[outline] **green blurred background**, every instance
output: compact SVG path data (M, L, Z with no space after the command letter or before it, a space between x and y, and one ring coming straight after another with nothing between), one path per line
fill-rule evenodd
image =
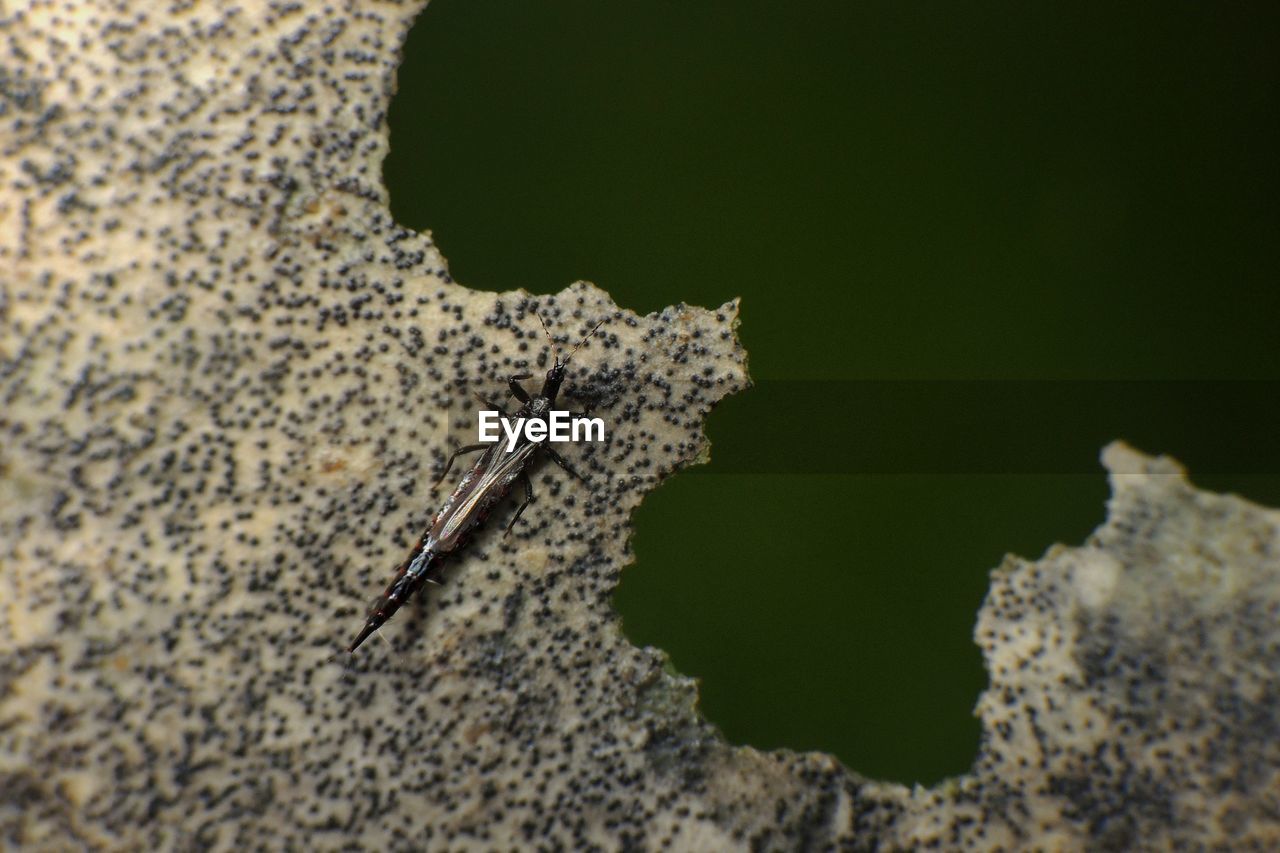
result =
M1107 488L1096 454L1114 436L1185 461L1197 483L1280 505L1276 324L1279 311L1280 7L1193 3L821 2L574 0L434 0L411 32L391 113L392 149L385 168L396 218L411 228L432 230L457 280L474 288L550 293L583 278L642 314L679 301L711 306L742 296L742 332L758 387L725 402L710 418L713 463L668 480L637 512L636 554L616 598L630 638L669 650L679 671L702 679L702 709L734 743L831 751L853 769L878 778L929 783L966 770L978 744L972 707L986 679L970 634L991 570L1007 551L1034 559L1054 542L1080 543L1103 518Z

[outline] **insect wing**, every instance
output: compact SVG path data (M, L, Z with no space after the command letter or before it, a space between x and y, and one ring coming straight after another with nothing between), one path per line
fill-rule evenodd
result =
M466 490L464 494L455 494L437 519L430 534L442 551L451 550L463 534L484 518L489 509L509 491L511 484L528 463L540 445L529 441L508 453L499 451L492 458L486 453L482 461L490 461L471 481L460 487L459 492Z

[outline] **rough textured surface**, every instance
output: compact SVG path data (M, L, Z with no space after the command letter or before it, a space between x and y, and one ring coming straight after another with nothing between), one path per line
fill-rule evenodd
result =
M972 774L929 791L867 782L828 757L730 748L696 713L693 683L666 671L661 653L628 645L609 606L635 504L661 477L704 453L700 421L713 402L746 382L733 305L633 317L589 285L534 300L564 340L606 314L613 319L579 356L571 384L604 399L611 444L571 451L596 486L590 492L545 465L535 479L539 498L510 538L483 534L424 606L402 614L352 662L333 658L442 495L429 483L460 428L442 413L464 411L471 391L494 393L507 373L546 366L547 349L525 294L475 294L452 283L430 239L394 225L378 178L397 50L418 4L150 3L121 1L0 9L0 752L0 839L5 846L394 848L526 845L720 849L728 847L1106 847L1280 844L1280 642L1277 621L1280 516L1237 499L1195 492L1172 464L1114 446L1112 516L1088 544L1001 567L977 628L993 679L979 706L986 735Z
M995 573L975 631L992 681L977 705L984 729L981 751L971 775L915 798L947 828L941 838L957 838L956 826L966 815L973 821L957 835L989 844L1083 849L1275 849L1280 846L1280 514L1236 498L1197 491L1174 461L1149 458L1118 442L1103 452L1113 491L1107 520L1081 548L1053 547L1037 563L1010 557ZM916 826L907 838L937 837Z

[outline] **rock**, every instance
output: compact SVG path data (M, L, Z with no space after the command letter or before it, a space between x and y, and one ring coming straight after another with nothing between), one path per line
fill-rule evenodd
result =
M645 493L682 466L707 458L701 421L717 400L748 385L734 302L713 311L682 306L638 318L586 283L551 297L473 292L453 282L430 237L395 225L379 178L398 48L420 4L175 3L170 9L127 0L105 6L28 4L0 21L8 48L0 76L0 662L0 839L25 849L214 847L385 848L527 847L766 848L1276 846L1278 817L1277 513L1191 488L1174 465L1115 445L1107 453L1115 490L1110 519L1083 548L1055 548L1035 563L1010 558L997 573L977 630L993 679L978 706L986 731L973 773L930 790L869 782L828 757L730 747L696 712L696 685L624 638L609 600L628 556L629 516ZM340 650L449 487L431 485L447 452L462 441L472 392L497 393L509 373L546 370L549 354L535 308L565 346L602 317L609 322L576 356L569 386L598 398L611 441L572 449L591 490L544 465L534 478L538 497L509 538L492 522L431 592L349 660Z

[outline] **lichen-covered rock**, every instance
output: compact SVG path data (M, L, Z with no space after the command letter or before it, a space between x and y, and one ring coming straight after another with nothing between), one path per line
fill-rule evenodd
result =
M419 3L34 3L0 13L0 780L0 841L20 848L478 847L809 848L1275 845L1279 823L1277 513L1193 490L1171 464L1116 447L1107 456L1116 490L1110 520L1083 549L1056 548L1036 564L1012 560L998 573L978 628L993 680L979 707L987 732L972 774L929 791L866 781L826 756L732 748L696 713L696 687L623 637L608 601L626 561L629 512L659 479L705 454L701 420L717 399L746 385L744 355L735 338L736 305L633 316L589 284L550 297L472 292L453 283L429 238L394 225L379 178L396 53ZM492 523L419 606L407 608L353 659L337 654L450 485L431 485L446 452L459 442L471 392L497 393L506 374L546 369L548 351L534 308L565 343L605 316L610 322L576 355L570 385L598 401L611 441L570 451L590 490L547 465L534 477L538 498L509 538Z
M915 794L919 813L937 816L896 839L961 838L987 846L1086 849L1280 849L1280 514L1240 499L1197 491L1180 468L1168 459L1147 457L1118 442L1103 453L1113 484L1108 519L1081 548L1053 547L1036 563L1010 557L996 572L976 630L992 682L977 706L984 728L982 748L971 774L931 792Z

